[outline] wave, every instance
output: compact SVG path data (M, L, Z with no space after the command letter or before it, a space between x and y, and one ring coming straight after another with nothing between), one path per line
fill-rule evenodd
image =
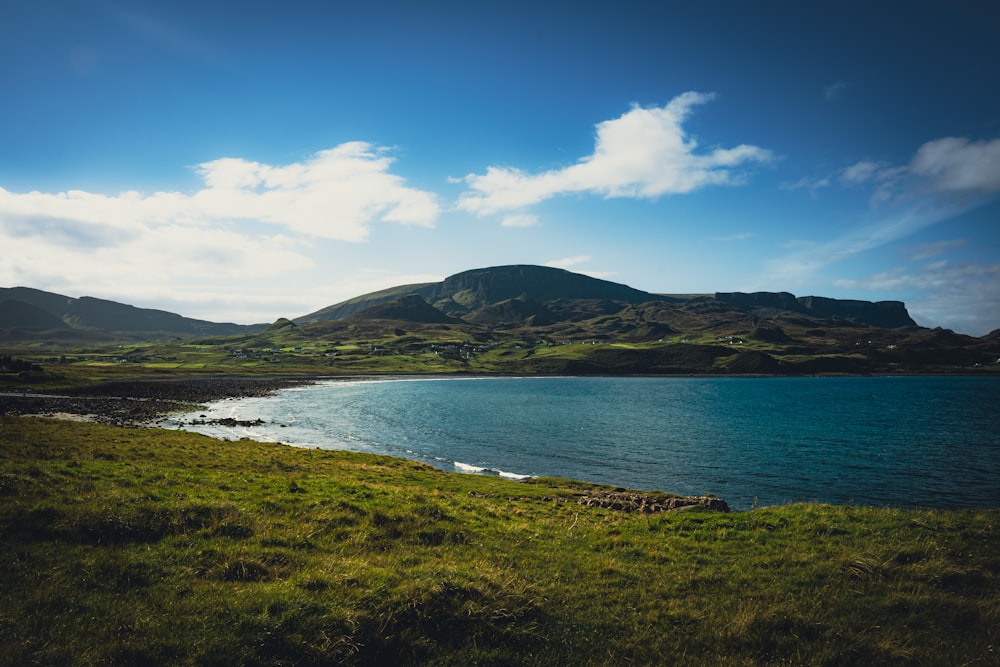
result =
M518 481L525 481L534 477L533 475L527 475L509 472L494 468L481 467L456 461L453 464L454 468L460 472L471 474L476 474L492 476L497 476Z

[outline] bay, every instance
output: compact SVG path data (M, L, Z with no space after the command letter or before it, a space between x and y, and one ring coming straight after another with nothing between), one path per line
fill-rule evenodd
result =
M327 382L285 390L272 397L224 400L197 413L175 416L173 426L225 438L247 437L301 446L374 452L424 461L443 469L513 477L557 476L633 488L694 495L713 494L726 500L734 509L798 502L846 503L873 506L953 508L1000 507L1000 377L924 377L746 378L639 377L419 378ZM190 425L202 415L207 419L264 420L261 426Z

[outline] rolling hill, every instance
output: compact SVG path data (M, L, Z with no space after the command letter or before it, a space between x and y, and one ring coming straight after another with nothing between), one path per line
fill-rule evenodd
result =
M149 340L183 338L218 362L264 365L276 372L286 363L333 366L341 372L675 373L794 374L913 372L963 372L997 368L1000 357L1000 331L981 338L917 326L902 302L846 300L773 292L672 295L645 292L629 286L549 267L517 265L469 270L437 282L405 285L358 296L294 319L280 319L272 325L243 326L190 319L175 314L86 297L77 299L26 288L0 289L0 340L16 343L49 340L71 345L85 341Z
M422 321L410 318L397 311L391 318L377 311L377 307L400 299L418 297L446 316L480 326L509 329L523 327L565 327L571 323L590 322L600 328L623 334L644 327L650 336L676 332L674 322L686 322L685 327L704 329L758 319L797 316L810 325L829 320L883 328L916 327L901 301L874 302L832 299L812 296L798 298L789 293L717 293L713 295L671 296L646 292L624 285L554 268L525 265L514 265L471 270L453 275L440 282L400 286L360 296L319 310L293 320L300 325L353 318Z
M9 333L27 330L36 332L49 331L53 337L66 337L66 333L75 333L74 339L86 339L90 333L96 339L106 338L102 334L113 333L124 339L155 339L168 337L215 336L239 334L262 329L263 325L250 327L227 323L223 324L189 318L166 311L142 308L107 300L84 296L76 298L25 287L0 288L0 328Z

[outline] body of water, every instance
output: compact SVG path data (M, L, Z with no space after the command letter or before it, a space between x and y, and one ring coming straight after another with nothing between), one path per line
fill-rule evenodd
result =
M1000 507L1000 378L950 377L727 378L425 378L361 381L334 381L281 391L275 397L222 400L203 411L177 417L180 423L199 418L263 419L263 426L226 427L213 424L182 427L223 438L249 437L303 446L371 452L417 459L448 470L511 476L558 476L647 490L722 497L735 509L803 501L906 507Z

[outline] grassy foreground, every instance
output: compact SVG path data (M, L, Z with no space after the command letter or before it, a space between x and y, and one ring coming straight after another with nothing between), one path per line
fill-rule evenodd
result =
M361 454L310 450L247 441L221 442L192 434L0 416L0 664L192 664L207 665L414 664L732 664L998 664L1000 647L1000 553L996 536L1000 510L948 512L798 505L727 514L698 509L650 516L564 503L589 485L561 479L527 484L442 472L415 462Z

